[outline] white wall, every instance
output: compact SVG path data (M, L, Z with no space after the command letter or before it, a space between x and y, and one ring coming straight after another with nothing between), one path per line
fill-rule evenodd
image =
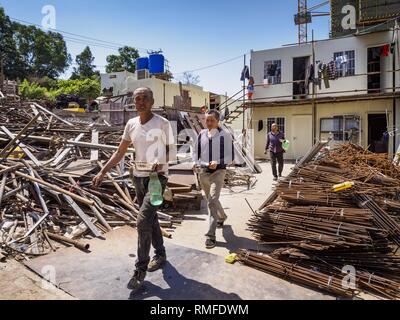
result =
M367 73L367 57L368 47L381 46L385 44L390 44L392 37L391 32L381 32L360 36L355 36L331 39L315 42L315 51L316 61L327 63L331 61L335 52L355 50L355 74L363 74ZM312 56L312 44L306 44L259 51L253 51L251 55L251 73L255 80L256 85L263 84L264 70L264 61L275 60L281 60L282 68L282 82L286 82L293 81L293 57ZM363 76L356 76L342 77L336 80L330 81L330 88L326 89L323 83L320 91L317 86L317 93L321 93L321 97L363 94L367 94L367 75ZM280 96L291 96L293 92L293 87L292 83L285 84L271 85L267 88L260 86L256 86L254 96L256 102L265 102L277 100L292 100L292 97L282 98L273 98ZM391 87L392 83L392 73L385 73L383 82L387 87ZM384 59L384 63L386 70L392 70L392 55ZM350 90L365 90L357 92L344 92L336 94L332 92L345 91Z
M136 79L136 74L125 72L118 72L120 73L106 74L101 74L101 89L112 87L114 88L114 95L124 94L130 91L133 91L140 87L149 87L153 91L155 102L154 106L159 107L164 106L164 101L166 106L173 107L174 96L179 96L180 94L179 84L155 78L150 78L139 80ZM187 90L192 100L192 106L196 107L209 106L210 98L210 93L202 89L202 87L190 85L190 86L183 85L183 90ZM111 80L110 75L116 76Z

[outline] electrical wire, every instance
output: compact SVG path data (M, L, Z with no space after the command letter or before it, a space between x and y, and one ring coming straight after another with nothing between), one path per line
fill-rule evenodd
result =
M251 52L247 52L247 53L241 55L224 61L211 65L206 66L191 70L188 70L183 72L173 73L174 76L179 75L181 75L185 73L190 73L205 70L211 68L217 67L217 66L225 64L236 60L240 58L243 58L243 56L250 53Z
M92 43L97 43L97 44L93 46L100 46L102 45L117 49L121 47L128 46L127 44L112 42L95 38L73 33L58 29L50 29L50 31L57 32L59 33L77 37L84 38L79 40L84 41L87 45L87 40L97 41ZM36 26L41 28L43 27L39 24L11 17L10 16L10 20L30 25ZM154 51L156 50L145 48L135 46L135 48L136 48L142 51ZM75 39L71 37L70 37L68 38ZM87 39L85 40L82 39Z

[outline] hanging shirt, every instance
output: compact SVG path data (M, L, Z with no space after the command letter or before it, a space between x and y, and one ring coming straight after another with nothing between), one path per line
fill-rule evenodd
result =
M333 80L337 79L337 72L336 65L334 61L330 61L332 62L329 62L328 67L328 71L329 79L332 80Z
M381 47L381 56L384 57L388 57L390 52L390 46L391 45L387 44Z
M247 67L246 65L242 71L241 75L241 79L239 80L244 81L246 80L244 79L250 79L250 73L248 65Z

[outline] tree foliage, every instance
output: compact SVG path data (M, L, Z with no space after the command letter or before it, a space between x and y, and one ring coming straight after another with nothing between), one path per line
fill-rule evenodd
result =
M55 79L66 70L69 65L71 58L67 51L66 43L60 33L50 31L46 32L34 26L28 26L18 23L10 21L9 17L5 15L4 9L0 7L0 49L4 59L5 70L5 76L10 79L29 79L47 77Z
M26 78L21 84L19 89L21 96L25 99L30 99L41 100L47 99L55 102L57 96L61 94L74 94L78 96L87 100L92 100L96 98L100 95L100 83L97 77L94 76L93 78L87 78L82 80L78 79L74 80L58 80L49 82L50 87L48 88L41 85L35 82L30 83Z
M119 55L109 55L106 59L107 63L106 70L107 73L124 71L128 71L134 73L136 70L136 59L139 58L139 53L137 49L132 47L124 46L126 47L119 48Z
M77 55L75 60L78 67L74 67L74 70L72 74L71 79L79 79L90 78L94 76L94 75L98 75L100 74L93 69L95 69L95 65L93 65L94 59L95 59L89 47L87 46L82 52L81 54Z

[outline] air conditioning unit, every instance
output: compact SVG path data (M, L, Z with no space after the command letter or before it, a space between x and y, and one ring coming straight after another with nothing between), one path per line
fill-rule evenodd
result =
M142 70L137 70L137 79L140 80L149 78L149 71L148 69L144 69Z

